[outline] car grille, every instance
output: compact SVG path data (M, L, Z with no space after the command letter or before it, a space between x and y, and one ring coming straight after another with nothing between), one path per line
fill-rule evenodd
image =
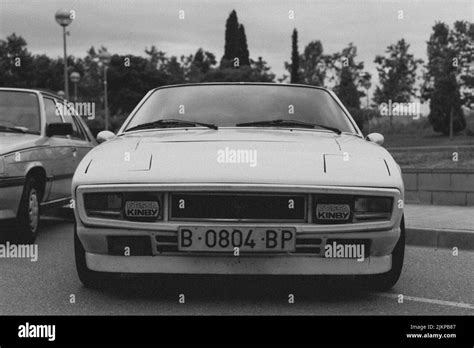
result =
M306 222L306 195L276 194L214 193L172 193L170 203L170 220L191 220L195 221L206 220L239 221L263 221L267 222L271 221Z

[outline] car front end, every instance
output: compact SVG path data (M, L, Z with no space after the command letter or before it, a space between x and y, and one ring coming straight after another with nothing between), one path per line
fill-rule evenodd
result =
M108 273L214 274L253 275L372 275L387 274L393 267L392 255L400 243L403 226L403 185L400 169L385 149L354 134L294 127L259 128L250 126L213 128L193 127L167 127L155 129L125 131L91 151L80 164L73 179L76 221L76 262L82 263L82 279L85 270L97 276Z

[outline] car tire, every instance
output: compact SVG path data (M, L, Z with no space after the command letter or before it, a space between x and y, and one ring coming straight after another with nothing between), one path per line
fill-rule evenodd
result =
M77 273L80 280L86 287L91 288L103 288L110 285L111 278L111 274L106 272L99 272L91 270L88 268L86 260L86 253L84 248L77 234L77 228L75 223L74 226L74 242L75 260Z
M40 212L41 190L37 180L33 177L27 177L24 186L19 206L15 225L16 229L14 239L21 244L30 244L35 241L38 233L40 220Z
M399 279L403 266L405 250L405 232L404 217L402 217L400 228L400 237L392 253L392 268L388 272L380 274L357 276L357 280L360 284L360 286L368 290L381 292L390 290L397 282Z

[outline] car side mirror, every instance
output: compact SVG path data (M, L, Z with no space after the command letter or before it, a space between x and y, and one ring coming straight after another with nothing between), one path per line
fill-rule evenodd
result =
M48 124L46 130L46 134L48 137L57 136L61 136L72 135L73 133L73 128L71 123L65 123L59 122L57 123L52 123Z
M382 145L384 142L384 137L382 134L378 133L371 133L366 136L366 140L373 142L379 145Z
M110 131L105 130L98 133L96 138L98 143L102 143L111 139L115 137L115 135L114 133Z

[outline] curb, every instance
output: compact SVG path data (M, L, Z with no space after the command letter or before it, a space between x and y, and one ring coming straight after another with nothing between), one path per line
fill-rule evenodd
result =
M423 246L435 248L451 248L456 247L460 250L474 250L474 231L466 230L431 229L414 227L406 227L406 244L414 246Z

